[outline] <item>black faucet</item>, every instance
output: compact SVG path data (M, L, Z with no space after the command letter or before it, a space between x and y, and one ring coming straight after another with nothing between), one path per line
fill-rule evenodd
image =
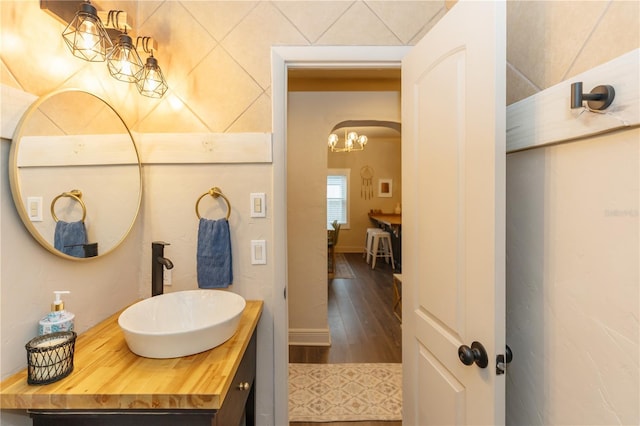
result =
M152 242L152 297L158 295L163 294L164 271L164 267L171 270L174 266L170 259L164 257L164 246L170 244L162 241Z

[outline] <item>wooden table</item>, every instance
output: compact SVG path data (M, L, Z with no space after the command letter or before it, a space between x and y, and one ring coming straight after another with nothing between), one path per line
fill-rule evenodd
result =
M385 225L392 227L400 227L402 223L402 214L390 214L381 213L377 214L369 214L370 219L380 224Z

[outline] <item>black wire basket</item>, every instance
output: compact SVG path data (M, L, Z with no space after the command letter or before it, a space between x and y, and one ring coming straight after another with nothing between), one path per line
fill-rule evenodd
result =
M28 369L27 383L31 385L38 385L51 383L59 380L67 376L72 372L74 367L73 362L74 353L77 334L71 330L66 332L57 332L48 334L34 338L26 344Z

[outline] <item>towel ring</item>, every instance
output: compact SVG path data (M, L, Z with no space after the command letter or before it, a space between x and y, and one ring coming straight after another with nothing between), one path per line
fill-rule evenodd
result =
M59 220L55 213L55 202L62 197L69 197L73 199L81 205L83 211L83 215L81 221L84 222L86 217L86 206L82 199L82 191L75 189L68 192L64 192L53 199L51 204L50 211L51 209L51 214L55 222L58 222Z
M214 198L218 198L220 196L223 198L227 205L227 210L226 219L228 220L230 216L231 208L230 202L225 195L221 192L220 188L216 187L212 187L209 191L201 195L197 200L195 205L195 209L198 219L202 219L199 213L199 203L206 195L210 195Z

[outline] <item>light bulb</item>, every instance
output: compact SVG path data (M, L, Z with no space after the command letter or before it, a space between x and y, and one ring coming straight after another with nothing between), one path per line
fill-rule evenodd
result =
M95 24L89 20L84 20L80 27L77 31L80 33L81 43L80 49L85 50L90 50L100 42L100 36L98 32Z

